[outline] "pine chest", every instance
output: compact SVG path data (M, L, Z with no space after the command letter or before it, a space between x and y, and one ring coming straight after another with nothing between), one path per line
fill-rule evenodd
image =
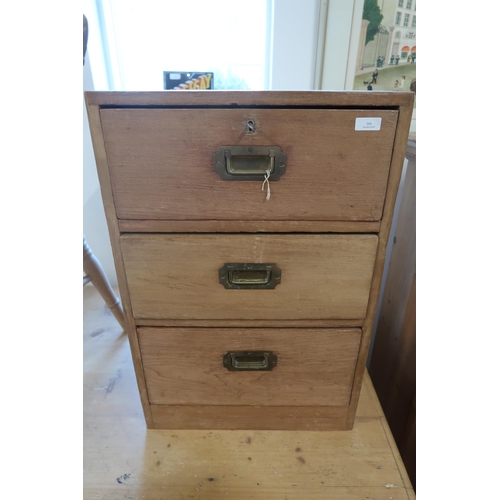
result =
M405 153L414 95L406 92L302 92L164 91L160 92L87 92L86 96L92 139L141 401L148 427L162 429L284 429L333 430L352 429L383 272L386 246Z

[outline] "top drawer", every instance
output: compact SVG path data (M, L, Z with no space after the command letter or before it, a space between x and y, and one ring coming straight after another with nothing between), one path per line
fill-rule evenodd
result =
M278 220L379 221L382 215L398 114L396 110L310 109L277 109L242 108L232 109L200 108L105 108L100 111L101 121L116 212L118 219L208 220ZM221 179L214 169L214 156L222 146L277 146L286 154L286 172L278 180L270 182L271 198L266 202L266 190L262 191L262 180L227 181ZM356 119L365 117L381 118L380 130L355 130Z

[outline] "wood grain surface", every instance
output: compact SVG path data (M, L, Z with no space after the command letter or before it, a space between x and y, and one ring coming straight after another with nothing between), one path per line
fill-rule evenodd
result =
M359 319L365 316L378 238L374 235L199 235L193 234L187 235L128 234L120 236L132 306L135 318L156 319L287 319ZM275 263L281 270L281 283L273 290L243 290L225 289L219 282L219 271L225 263Z
M335 426L343 419L343 428L353 427L379 291L387 243L411 116L413 93L317 92L212 92L87 93L86 96L101 185L140 394L148 426L154 427L153 417L162 422L185 419L191 426L204 421L201 407L193 404L188 412L184 403L150 405L150 376L158 378L156 367L145 376L143 353L134 324L143 322L213 321L212 328L226 320L241 329L253 320L256 326L248 330L250 336L272 325L275 333L280 321L296 324L288 330L297 334L305 321L349 321L363 324L353 365L350 392L344 407L322 406L321 386L311 390L313 403L290 403L269 417L269 425L283 417L285 429L297 422L298 414L285 413L291 408L304 408L303 415L311 415L312 404L325 413L316 414L318 427L328 421ZM267 202L260 182L221 181L213 170L213 154L223 145L280 146L287 155L287 171L278 182L270 182L271 198ZM277 263L283 278L275 290L226 290L218 283L218 270L227 262ZM383 125L380 131L354 131L355 118L381 116ZM175 398L184 397L197 386L179 376L173 382ZM277 232L339 231L345 234L231 234L232 232ZM182 223L188 223L183 231L218 234L147 234L166 231L183 232ZM204 422L217 423L220 416L211 410ZM256 133L247 133L246 123L250 119L256 124ZM223 394L220 406L231 410L239 405L226 403ZM299 394L302 399L308 396L299 377ZM233 420L246 421L241 411L233 413ZM264 408L240 401L239 408ZM246 394L233 389L233 400ZM198 373L194 378L202 385L203 377ZM338 408L347 409L347 414L336 413ZM333 393L343 401L344 392ZM363 231L380 234L358 234Z
M414 92L407 92L379 91L375 92L355 91L236 91L215 90L207 91L189 90L184 92L172 91L150 91L138 92L116 91L85 91L86 102L91 105L102 106L128 106L137 107L160 106L196 106L201 108L218 107L248 107L265 106L295 108L312 107L355 107L374 108L387 107L395 109L400 106L413 106Z
M174 406L152 405L151 408L155 429L191 429L222 430L274 430L297 431L332 431L347 430L346 425L347 407L319 406L233 406Z
M285 327L289 328L306 327L320 327L330 328L359 327L363 326L364 320L362 319L355 320L343 319L331 319L317 320L313 319L299 320L258 320L254 319L250 320L241 319L223 320L208 320L186 319L138 319L136 321L136 326L159 326L182 327L237 327L254 328L265 327L276 328Z
M357 358L361 329L257 329L205 328L192 329L174 328L152 328L140 327L138 333L150 403L155 404L181 405L310 406L348 406L350 398L352 379ZM271 351L278 357L277 366L270 371L229 371L223 365L223 356L229 351Z
M215 221L206 221L192 220L180 221L158 220L130 220L117 220L121 232L128 233L150 232L157 233L191 233L202 232L235 233L239 232L254 233L264 232L281 233L309 232L314 233L377 233L380 229L380 221L367 222L335 221L252 221L248 220L234 221L221 220Z
M211 109L124 109L101 109L101 119L116 211L119 219L226 220L303 220L376 221L381 219L398 115L396 110L377 110L375 116L382 118L381 130L355 131L356 117L374 117L373 110L319 109ZM222 146L279 146L286 155L286 173L277 181L270 183L272 197L266 202L266 192L261 189L262 181L223 181L214 171L214 155ZM255 123L256 131L248 134L246 124L249 119Z

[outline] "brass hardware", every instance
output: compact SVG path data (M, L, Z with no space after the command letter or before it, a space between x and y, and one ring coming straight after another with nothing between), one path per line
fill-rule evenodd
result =
M271 351L228 351L223 357L223 366L230 371L270 371L277 366L277 356Z
M226 263L222 268L218 270L219 274L219 283L223 285L226 289L274 289L277 285L281 283L281 270L274 264L258 264L236 263Z
M221 146L214 158L215 164L214 170L219 175L222 180L254 180L263 181L266 175L266 171L270 169L269 181L278 180L286 171L286 156L281 150L280 146Z

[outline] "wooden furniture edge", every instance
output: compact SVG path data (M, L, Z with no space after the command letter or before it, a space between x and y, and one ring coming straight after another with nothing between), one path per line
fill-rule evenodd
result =
M226 328L263 328L267 327L272 328L362 328L365 319L331 320L222 320L164 319L144 319L136 318L135 323L137 327L145 326L148 327L171 327Z
M155 429L238 430L309 430L318 431L349 430L346 426L346 418L348 407L268 406L190 406L150 405ZM265 420L261 417L265 415Z
M415 95L411 92L397 92L393 91L381 92L351 91L226 91L212 90L208 92L204 90L164 91L139 92L109 91L86 91L85 96L88 104L99 106L227 106L280 106L293 107L320 106L363 107L367 108L411 106Z
M113 200L110 177L107 168L107 161L103 135L100 120L100 107L86 100L88 117L97 170L105 212L113 255L118 279L119 289L125 317L126 330L129 340L140 397L147 425L153 425L144 373L142 367L141 357L129 295L125 272L125 268L120 249L120 235Z
M163 233L224 232L246 232L250 233L263 232L283 233L304 232L319 233L323 232L342 233L374 233L379 232L381 223L380 221L369 222L365 221L354 222L348 221L261 221L199 220L136 220L118 220L119 231L123 233L130 232L141 233L156 232Z
M411 94L411 102L404 106L400 107L390 171L388 182L381 226L373 276L365 321L362 330L362 335L360 349L354 379L346 425L352 427L356 412L367 358L380 290L386 253L386 249L394 212L394 207L399 187L405 158L413 108L413 94Z

